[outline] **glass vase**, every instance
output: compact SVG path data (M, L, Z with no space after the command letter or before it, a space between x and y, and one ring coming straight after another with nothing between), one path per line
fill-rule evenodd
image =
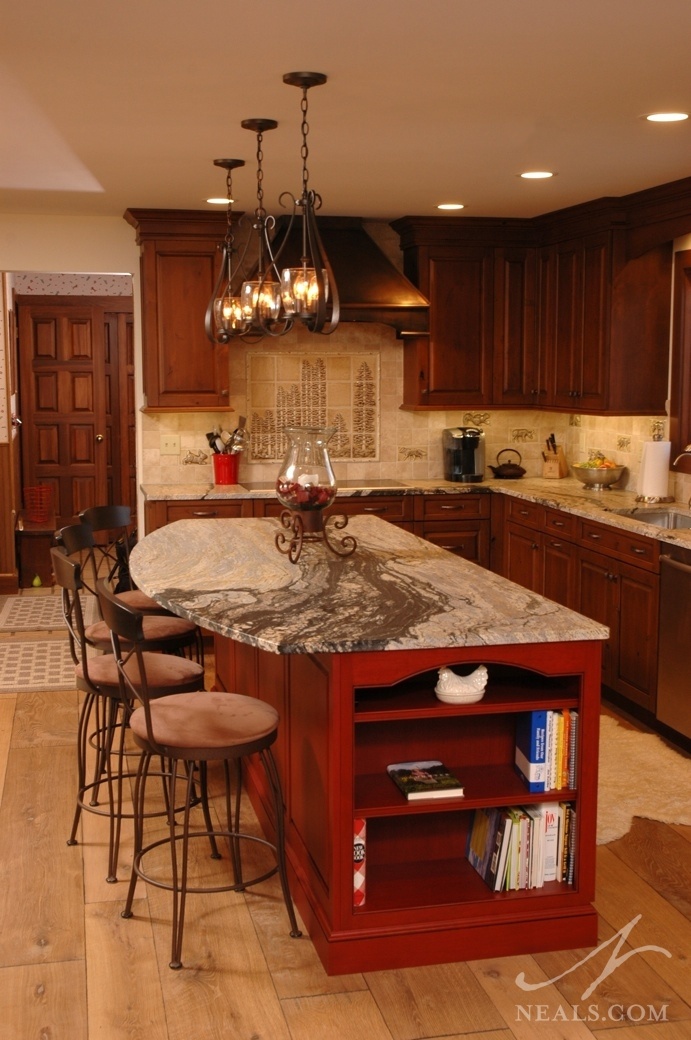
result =
M277 499L285 508L280 518L281 525L288 533L280 532L275 539L280 551L288 554L292 562L297 562L305 542L323 541L330 550L339 555L350 555L356 547L355 539L347 535L339 542L335 542L325 527L323 512L336 499L337 485L328 450L328 443L335 432L334 427L286 427L284 432L288 440L288 446L276 482ZM347 523L346 516L329 517L333 529L342 529Z

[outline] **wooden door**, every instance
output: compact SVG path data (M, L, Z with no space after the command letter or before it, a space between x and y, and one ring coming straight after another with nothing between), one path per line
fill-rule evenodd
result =
M17 297L19 344L19 386L22 422L22 486L49 485L52 490L57 525L72 523L80 511L92 505L118 503L135 504L130 491L134 461L133 430L133 396L127 371L121 374L121 355L127 359L126 342L131 343L131 298L45 297Z

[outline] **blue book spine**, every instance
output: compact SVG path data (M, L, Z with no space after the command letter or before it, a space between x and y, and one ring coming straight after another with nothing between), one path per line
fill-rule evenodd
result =
M536 710L519 715L516 726L515 768L526 784L530 792L543 792L547 790L547 763L546 742L547 712L543 710Z

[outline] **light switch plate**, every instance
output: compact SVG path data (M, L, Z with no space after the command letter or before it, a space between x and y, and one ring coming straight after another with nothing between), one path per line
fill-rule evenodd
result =
M180 453L180 436L172 434L162 434L160 441L160 455L174 455Z

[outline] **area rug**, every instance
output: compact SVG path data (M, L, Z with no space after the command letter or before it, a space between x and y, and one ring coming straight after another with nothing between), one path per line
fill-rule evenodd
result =
M20 595L0 597L0 632L52 631L65 628L60 595L52 594L50 595ZM97 601L92 595L84 595L82 601L86 626L98 620Z
M611 717L603 715L601 719L599 769L597 843L605 844L624 836L629 830L635 816L657 820L665 823L691 825L691 759L673 750L657 736L622 727Z
M75 688L75 670L69 651L68 639L45 640L5 641L0 643L0 693L12 693L69 690Z

